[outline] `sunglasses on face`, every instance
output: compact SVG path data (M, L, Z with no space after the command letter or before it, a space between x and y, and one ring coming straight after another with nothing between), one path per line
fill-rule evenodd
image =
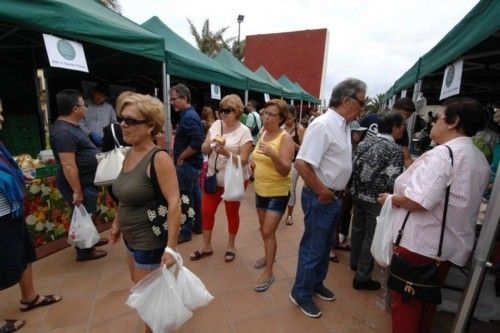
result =
M226 109L220 109L220 113L221 112L225 114L229 114L234 111L232 110L234 109L228 108Z
M147 123L147 120L142 120L131 118L122 118L122 122L126 124L128 126L132 126L136 125L143 124Z

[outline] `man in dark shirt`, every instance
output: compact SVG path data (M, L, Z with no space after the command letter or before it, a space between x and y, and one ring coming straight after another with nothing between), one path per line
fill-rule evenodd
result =
M371 280L371 274L373 267L373 258L370 251L376 225L376 217L380 214L381 206L377 201L379 193L392 192L395 180L403 171L403 159L402 148L394 141L399 139L404 135L405 117L399 112L392 111L378 117L378 134L367 137L357 146L353 160L352 184L351 191L353 199L353 214L350 263L352 269L356 271L355 277L353 281L353 287L358 290L362 289L375 290L380 289L380 282Z
M182 225L179 237L178 243L182 243L191 240L191 232L201 233L201 193L198 180L202 168L203 160L203 156L201 152L201 146L204 140L204 132L202 123L200 117L191 105L191 95L188 87L182 84L177 84L170 89L170 102L175 111L179 113L179 123L176 129L174 145L174 160L181 194L186 194L194 206L195 214L194 221L187 221Z
M66 201L73 206L83 204L88 213L92 214L96 212L98 190L93 182L97 166L96 154L100 152L91 140L78 125L79 121L85 116L86 106L80 92L70 89L66 89L57 93L56 98L59 116L52 126L50 133L50 140L56 161L60 164L56 178L57 187ZM77 261L98 259L107 255L106 251L93 248L76 248ZM107 240L101 240L96 246L107 244Z

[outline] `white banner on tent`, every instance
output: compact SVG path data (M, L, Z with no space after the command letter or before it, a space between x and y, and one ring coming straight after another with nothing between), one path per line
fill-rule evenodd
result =
M43 34L44 41L47 54L50 64L53 67L63 68L85 72L89 72L82 44L76 42L63 39L54 36Z
M405 98L407 95L407 90L406 89L402 91L401 94L401 98Z
M291 103L289 103L293 106L294 105L294 101L295 100L291 99Z
M220 86L212 84L211 85L211 97L212 99L221 100L221 91Z
M443 80L440 97L440 100L444 99L451 96L456 95L460 93L461 80L463 68L463 59L461 59L448 66L445 70Z
M269 94L265 93L264 94L264 101L267 102L271 99L270 98Z

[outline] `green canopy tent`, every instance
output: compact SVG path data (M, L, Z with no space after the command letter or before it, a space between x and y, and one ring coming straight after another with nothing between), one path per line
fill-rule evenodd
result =
M302 93L301 89L296 86L287 76L283 74L280 78L276 79L282 86L290 91L298 97L297 99L302 101L305 100L306 95Z
M285 87L275 79L273 77L266 69L264 66L260 66L255 72L258 76L262 78L271 84L282 88L282 93L281 95L283 98L299 100L301 97L301 95L293 92Z
M158 17L154 16L142 24L142 26L160 36L164 38L165 42L164 52L166 63L166 73L180 77L242 90L247 90L247 80L243 75L233 72L225 68L219 63L201 52L174 32L159 19Z
M274 95L281 96L282 90L281 86L276 86L265 80L253 72L245 66L242 62L232 55L232 53L225 49L222 49L216 57L212 58L226 68L234 72L241 74L247 78L247 90L251 90Z
M319 104L322 102L317 98L316 98L310 94L297 82L295 82L295 84L302 92L302 93L306 94L307 98L307 101L312 103Z
M386 101L403 89L411 88L418 80L422 80L422 91L427 100L434 103L438 102L442 83L444 70L446 66L461 58L464 60L461 89L461 93L478 99L484 103L491 103L496 104L500 103L500 45L499 40L500 18L500 1L481 0L449 33L428 52L419 59L394 85L385 95Z
M54 97L50 89L71 88L81 89L81 80L104 80L124 86L136 86L144 91L152 91L162 83L162 64L164 60L164 39L148 30L92 0L74 0L70 1L56 0L2 0L0 6L0 72L4 80L0 85L0 93L7 113L14 109L16 114L29 114L39 116L32 111L38 108L38 88L33 79L38 69L43 69L49 84L48 89L49 105L54 105ZM51 67L48 60L43 41L42 33L50 34L82 43L90 74Z

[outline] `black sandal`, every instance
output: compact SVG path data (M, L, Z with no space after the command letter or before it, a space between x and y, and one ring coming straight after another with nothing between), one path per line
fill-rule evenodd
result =
M202 259L203 257L210 256L213 254L213 250L205 252L205 251L196 250L193 254L190 255L190 260L192 261L196 261Z
M37 301L42 297L38 295L31 301L20 301L21 305L26 305L26 307L22 308L20 308L20 311L24 312L32 310L38 307L50 305L58 302L63 299L62 298L62 297L54 295L46 295L42 296L43 300L40 302Z
M234 252L230 251L226 251L224 257L226 263L232 262L235 258L236 254Z
M8 333L16 331L21 328L25 325L25 320L5 319L4 318L4 323L1 327L0 325L0 333Z

